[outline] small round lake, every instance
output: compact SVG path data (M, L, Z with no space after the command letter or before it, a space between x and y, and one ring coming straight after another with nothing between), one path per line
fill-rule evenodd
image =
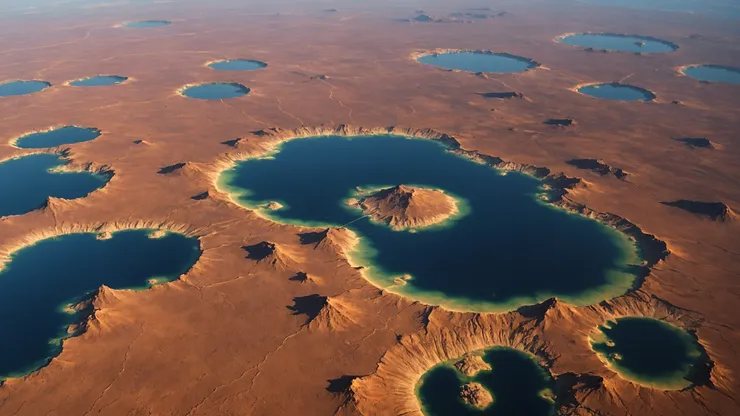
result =
M74 199L84 197L93 191L103 187L110 178L110 176L84 172L58 170L68 163L57 154L35 154L0 162L0 196L0 217L12 215L20 215L41 207L49 197L54 197L66 199Z
M452 70L458 70L470 72L495 73L503 73L522 72L539 66L540 65L530 59L504 53L498 53L475 51L461 51L457 52L438 53L421 56L417 60L422 63Z
M99 76L89 77L69 82L69 86L84 87L106 86L111 85L120 84L128 80L128 77L118 76L105 76L101 75Z
M95 128L91 128L74 126L63 126L65 127L54 128L46 131L36 132L24 135L16 139L13 145L19 148L48 148L90 141L95 139L101 135L101 131Z
M207 66L215 70L224 71L251 71L266 68L267 64L263 62L254 60L237 59L235 60L224 60L212 62Z
M492 370L483 370L472 376L467 376L456 369L455 360L437 365L424 374L417 386L416 393L421 405L423 413L427 416L502 415L554 416L556 410L551 396L554 383L550 374L536 362L533 357L519 350L503 347L495 347L483 351L481 358ZM478 409L465 402L461 396L462 387L470 383L477 383L491 395L492 403L483 409Z
M45 81L31 80L20 80L16 81L12 81L3 83L0 83L0 97L17 96L30 94L41 91L51 86L51 83Z
M723 83L740 84L740 68L715 65L696 65L687 67L682 70L682 73L690 77L701 81Z
M167 26L171 25L171 21L159 20L146 20L144 21L140 21L128 22L122 25L123 27L130 28L154 28Z
M708 360L705 352L694 336L679 328L659 320L649 318L625 317L608 322L598 328L591 338L592 347L606 364L625 379L650 387L671 390L680 390L695 384L703 384L708 375L705 364Z
M187 86L180 90L180 94L186 97L191 98L205 100L216 100L236 98L247 95L250 91L249 87L236 83L210 83L206 84L202 84Z
M415 300L463 311L506 311L541 302L554 296L572 304L585 305L622 295L631 288L636 278L634 264L640 264L635 244L623 234L596 221L555 208L540 199L544 191L541 180L512 171L507 174L450 152L448 147L432 140L407 138L400 136L364 136L354 137L322 136L287 141L271 157L249 159L222 173L217 184L239 204L258 211L276 221L318 227L346 225L360 236L361 243L351 255L353 264L366 266L363 273L374 285ZM373 219L346 204L359 190L385 188L402 184L440 190L464 203L457 218L426 229L399 231ZM271 211L264 207L275 201L281 208Z
M620 101L651 101L655 99L656 95L648 90L635 86L618 83L609 83L605 84L593 84L580 87L577 91L582 94L602 99L606 99Z
M192 267L200 256L199 241L177 234L170 233L150 239L151 230L130 230L113 233L108 239L101 239L94 233L69 234L43 240L16 251L0 273L0 325L3 329L3 336L0 341L0 379L25 375L45 365L61 352L63 338L69 337L68 327L84 320L91 312L69 309L70 305L85 299L102 285L117 289L143 289L160 282L175 280Z
M557 42L588 48L603 50L629 52L652 53L671 52L677 50L678 46L673 43L650 37L604 33L583 33L569 35L557 38Z

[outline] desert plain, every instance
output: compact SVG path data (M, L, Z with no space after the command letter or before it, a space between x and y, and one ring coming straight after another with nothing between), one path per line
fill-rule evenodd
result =
M600 6L576 1L424 2L280 1L267 2L91 2L48 4L29 9L3 5L0 29L0 80L45 80L53 86L35 94L0 98L0 161L38 152L62 152L70 161L69 169L113 172L106 186L81 199L51 199L36 211L0 219L0 264L7 266L16 250L46 237L77 232L103 233L136 227L176 231L198 239L202 253L195 265L178 280L140 291L100 288L91 299L92 312L49 364L25 376L6 379L0 387L0 415L423 415L414 390L421 376L433 366L491 346L510 346L533 354L555 379L555 403L559 413L582 415L731 415L740 411L740 334L740 227L736 213L740 208L740 85L699 82L680 73L682 66L697 64L740 65L740 35L735 20L707 15ZM348 229L324 229L277 222L238 204L218 184L219 173L288 139L326 134L355 135L385 132L452 141L462 150L501 159L500 168L534 172L558 188L557 174L580 181L563 188L558 205L664 243L665 250L647 261L646 276L627 294L589 306L574 306L555 299L505 313L462 312L409 299L374 286L347 254L356 239ZM591 348L587 340L597 326L625 315L657 318L693 332L710 360L705 381L685 389L669 390L638 384L619 376ZM446 71L416 62L415 55L448 49L503 52L532 59L541 66L520 73L486 74ZM589 51L554 41L559 35L585 32L637 34L666 40L680 46L675 52L650 54ZM45 150L21 149L11 144L25 133L66 125L94 127L103 133L95 140ZM619 81L645 88L657 96L650 102L622 102L596 99L573 91L582 84ZM251 89L244 97L224 100L192 100L177 93L185 85L209 82L239 83ZM445 16L481 7L505 14L488 19L432 22L406 21L421 9L430 16ZM266 62L267 68L246 72L213 71L206 63L236 57ZM65 82L99 74L126 76L121 85L91 89L69 87ZM681 200L722 203L721 215L691 212L664 203ZM121 28L121 22L151 19L170 20L170 26L147 29ZM713 148L695 148L677 138L708 138ZM596 159L608 169L583 169L574 159ZM551 119L574 121L565 127L546 123ZM490 93L518 93L499 99Z

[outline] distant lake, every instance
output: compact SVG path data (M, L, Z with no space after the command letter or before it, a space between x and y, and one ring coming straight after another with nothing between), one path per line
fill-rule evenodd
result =
M577 92L597 98L621 101L650 101L656 98L655 94L642 88L624 84L614 83L607 84L596 84L584 86L579 88Z
M426 55L418 58L418 62L443 68L478 73L499 73L520 72L539 66L535 62L526 58L500 53L478 52L466 52L452 52Z
M716 65L696 65L684 69L683 73L692 78L702 81L723 83L736 84L740 84L740 68L729 67Z
M643 53L652 53L671 52L676 50L678 46L669 42L649 37L622 35L616 34L583 33L579 34L569 35L558 39L559 42L572 45L600 50L604 50Z
M129 78L120 76L96 76L92 77L76 80L69 83L70 86L85 87L104 86L118 84L125 82Z
M236 83L209 83L207 84L200 84L186 87L180 91L182 95L191 98L205 100L217 100L235 98L247 95L250 91L249 87Z
M101 135L101 131L95 128L72 126L66 126L53 128L49 130L31 133L19 137L14 143L15 146L21 148L48 148L90 141L95 139Z
M236 60L225 60L213 62L208 65L210 68L221 71L250 71L260 69L267 67L267 64L259 61L251 60L238 59Z
M127 28L154 28L166 26L170 25L171 23L170 21L160 20L145 20L147 21L142 21L126 22L123 26Z
M41 91L51 86L51 83L45 81L29 80L20 80L3 83L0 83L0 97L4 97L26 95Z

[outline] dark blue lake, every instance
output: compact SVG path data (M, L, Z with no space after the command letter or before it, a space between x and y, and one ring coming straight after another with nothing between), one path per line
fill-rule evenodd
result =
M599 327L599 331L591 339L592 348L616 371L625 378L641 384L664 389L682 389L690 386L702 376L701 371L702 364L706 361L706 354L694 336L675 326L655 319L634 317L627 317L617 319Z
M82 127L76 126L64 126L45 131L31 133L21 136L13 143L16 147L23 148L48 148L90 141L95 139L101 135L101 131L95 128Z
M210 83L208 84L202 84L184 87L181 91L181 95L191 98L205 100L217 100L235 98L247 95L251 90L247 87L237 83Z
M29 80L18 80L20 81L15 81L0 83L0 97L14 96L31 94L42 90L51 86L51 83L45 81Z
M634 36L615 34L584 33L566 36L558 39L559 42L582 47L604 50L630 52L651 53L671 52L677 50L678 46L672 43L653 38L640 36Z
M451 363L443 363L436 366L423 375L416 392L425 416L497 415L502 416L524 415L529 416L555 416L555 407L553 401L543 395L552 393L553 381L549 373L536 362L530 355L515 349L503 347L495 347L484 351L482 359L491 366L492 370L483 371L472 377L468 377L459 372ZM471 382L480 383L493 397L493 403L484 410L475 409L465 403L460 397L461 386Z
M645 89L639 87L617 83L610 83L606 84L597 84L584 86L579 88L577 92L597 98L621 101L651 101L656 98L655 94Z
M86 196L91 192L104 186L110 178L106 176L85 172L53 171L64 166L67 162L56 154L36 154L8 160L0 163L0 196L0 217L24 214L42 206L49 196L67 199L74 199Z
M116 289L143 289L160 282L174 280L190 269L200 256L199 241L177 234L169 233L160 238L149 238L150 230L131 230L113 233L111 239L101 240L93 233L70 234L43 240L15 252L0 274L0 325L3 329L3 336L0 340L0 379L24 375L43 366L60 353L62 340L69 336L68 327L85 319L90 311L75 311L68 309L69 305L80 301L103 285Z
M502 73L521 72L538 66L539 65L530 59L502 53L478 52L469 52L452 52L426 55L418 58L419 62L447 69L451 69L477 73L479 72L488 73Z
M70 86L86 87L103 86L118 84L125 82L129 78L121 76L96 76L92 77L76 80L69 83Z
M508 174L448 152L446 147L434 141L393 136L338 137L326 136L285 142L276 154L268 158L246 160L220 175L219 187L230 192L235 200L280 222L322 227L346 225L360 235L362 243L352 255L353 262L366 266L365 275L377 286L417 300L458 310L503 311L537 303L554 296L573 304L590 304L624 294L635 283L632 264L639 264L636 246L626 236L596 221L555 208L541 201L543 190L541 181L519 173ZM465 213L442 227L435 227L414 232L398 231L364 217L362 212L348 207L345 202L356 194L356 186L364 189L391 186L398 184L421 186L439 189L464 201ZM259 207L273 201L283 204L283 209L270 212ZM405 275L413 277L405 282L396 279Z
M716 65L698 65L696 66L691 66L683 70L684 74L692 78L702 81L735 84L740 84L740 68L729 67Z
M267 67L267 64L263 62L254 60L237 59L235 60L225 60L213 62L209 63L208 66L213 69L221 71L249 71L261 69Z

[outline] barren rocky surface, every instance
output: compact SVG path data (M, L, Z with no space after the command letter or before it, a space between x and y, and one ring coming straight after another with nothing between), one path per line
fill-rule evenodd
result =
M345 2L323 6L280 1L239 8L233 0L212 7L199 2L137 4L135 9L118 4L65 14L28 13L22 18L0 17L0 80L44 79L53 86L32 95L0 98L0 160L34 152L11 146L12 138L51 125L84 125L102 130L98 139L59 148L75 167L116 173L104 188L74 202L53 200L32 213L0 219L0 262L5 265L13 252L44 237L79 231L107 232L140 226L169 229L199 238L203 255L182 279L141 292L101 288L93 299L94 313L78 336L66 340L62 353L47 366L27 376L5 380L0 388L0 415L109 415L308 414L421 415L413 387L430 367L497 344L532 352L556 378L558 407L563 414L645 414L670 415L737 414L740 401L739 315L735 312L740 290L738 221L708 221L707 216L735 218L731 207L740 207L738 89L720 84L703 84L672 70L687 63L713 62L740 53L740 38L733 22L677 13L647 14L616 8L604 13L594 6L563 0L570 7L539 1L536 10L514 1L503 2L506 18L472 19L466 24L419 24L397 20L417 15L413 6L392 7ZM216 174L244 156L274 147L277 130L293 136L336 126L397 126L397 131L433 131L453 137L467 155L495 166L527 171L557 189L568 189L558 205L610 224L641 239L647 248L644 281L629 294L592 306L574 307L555 300L507 314L457 313L411 301L375 288L346 259L354 238L347 229L317 229L276 223L237 205L215 185ZM600 361L587 342L593 328L620 315L660 318L695 333L712 362L707 383L681 391L663 391L629 383ZM439 48L499 50L533 59L545 67L523 73L479 76L424 67L408 57ZM646 56L587 52L553 42L555 36L587 30L617 33L646 33L681 45L676 53ZM659 96L651 103L596 102L571 90L574 85L627 79ZM242 82L253 90L243 98L210 102L188 99L176 93L181 86L201 82ZM125 73L130 79L109 92L95 92L63 85L92 73ZM265 70L236 75L206 68L204 62L244 55L270 64ZM628 182L593 174L566 162L587 157L629 172ZM141 32L114 26L144 17L167 18L173 25ZM703 151L672 140L677 137L706 137L722 145L722 151ZM461 13L461 5L432 0L424 9L430 17ZM561 129L542 124L545 119L577 119L577 127ZM721 201L722 207L681 203L683 208L660 202Z

